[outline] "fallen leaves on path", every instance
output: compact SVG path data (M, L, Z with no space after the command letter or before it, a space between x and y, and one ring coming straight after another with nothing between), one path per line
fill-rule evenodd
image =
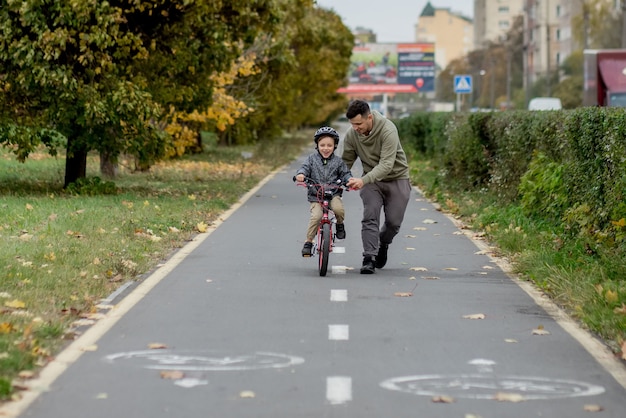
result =
M487 315L480 313L477 314L474 314L464 315L463 318L466 319L476 320L481 319L485 319Z
M512 402L515 403L524 401L525 399L522 394L515 393L511 393L499 392L495 394L494 399L498 401L508 402Z

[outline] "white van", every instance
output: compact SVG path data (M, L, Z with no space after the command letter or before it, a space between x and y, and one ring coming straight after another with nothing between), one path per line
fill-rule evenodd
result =
M528 106L528 110L562 110L562 105L560 98L548 97L537 97L532 99L531 99Z

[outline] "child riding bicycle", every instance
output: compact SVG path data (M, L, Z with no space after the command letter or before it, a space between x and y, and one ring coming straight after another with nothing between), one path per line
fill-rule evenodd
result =
M337 184L337 179L344 185L352 176L351 172L341 158L333 154L339 142L339 135L333 128L325 126L320 128L315 132L314 139L317 152L311 153L296 173L295 179L299 182L306 181L317 184ZM310 203L310 219L306 234L306 240L302 249L302 257L310 257L312 253L313 241L317 231L318 225L323 215L316 188L310 187L307 194L307 199ZM330 206L336 217L336 239L345 239L346 234L344 225L345 211L341 198L343 190L341 187L335 187Z

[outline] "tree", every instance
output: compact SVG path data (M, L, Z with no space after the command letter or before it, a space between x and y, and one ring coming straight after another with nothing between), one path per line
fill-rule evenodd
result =
M344 97L336 93L337 88L345 85L354 41L353 35L334 12L314 7L312 0L278 0L283 16L281 36L272 38L271 42L264 42L264 58L259 63L260 72L252 77L236 80L232 90L237 98L254 91L253 97L245 102L256 110L225 131L222 138L226 143L253 141L263 138L270 138L282 131L309 125L318 125L328 121L329 116L344 110L346 103Z
M233 59L241 54L240 45L250 44L261 31L273 32L279 22L273 0L232 0L228 2L217 0L164 0L152 2L138 0L84 1L77 2L28 0L22 1L0 0L0 126L0 143L13 148L18 158L23 160L33 148L42 143L48 145L54 153L61 137L65 138L66 156L65 186L85 176L87 152L96 150L114 157L122 153L134 155L140 163L146 163L164 155L167 136L160 123L170 106L187 112L211 104L213 85L210 75L228 68Z

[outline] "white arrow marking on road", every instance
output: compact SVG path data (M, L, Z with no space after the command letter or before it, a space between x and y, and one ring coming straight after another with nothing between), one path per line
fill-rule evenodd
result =
M329 340L349 340L349 325L329 325L328 330L328 336Z
M347 290L343 289L332 289L330 295L330 300L334 302L346 302L348 298Z
M352 400L352 382L350 377L339 376L327 377L326 399L333 405L340 405Z

